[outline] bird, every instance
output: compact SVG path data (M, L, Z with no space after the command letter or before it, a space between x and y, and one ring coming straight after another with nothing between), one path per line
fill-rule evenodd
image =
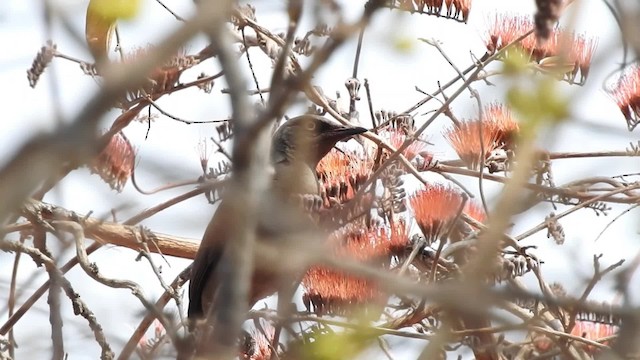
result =
M336 143L367 131L365 128L340 125L321 116L307 114L290 119L280 126L273 135L270 156L273 173L267 196L263 196L263 206L267 209L273 208L273 201L307 207L317 207L321 189L315 170L319 161L334 147ZM225 244L231 232L227 225L231 223L227 200L223 199L205 231L192 267L189 289L189 301L188 312L189 326L193 329L196 323L204 319L210 311L219 282L219 274L215 271L224 254ZM259 300L277 292L282 283L276 272L257 262L251 282L249 304L250 308ZM273 219L266 216L270 210L259 212L256 233L256 241L278 241L278 231L275 227ZM277 208L287 211L286 206Z

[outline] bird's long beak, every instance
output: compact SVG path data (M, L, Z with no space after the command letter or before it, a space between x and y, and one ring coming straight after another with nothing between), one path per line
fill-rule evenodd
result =
M361 134L368 131L366 128L360 127L356 127L338 126L330 131L329 131L324 134L328 137L337 141L346 140L355 135Z

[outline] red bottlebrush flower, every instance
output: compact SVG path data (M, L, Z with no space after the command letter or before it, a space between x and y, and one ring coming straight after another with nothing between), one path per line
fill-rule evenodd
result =
M539 62L541 68L548 68L557 73L563 75L564 79L570 83L584 84L589 73L592 58L597 46L597 39L589 38L582 34L578 34L572 33L568 34L562 31L554 31L552 35L546 43L538 47L541 49L537 53L535 60ZM580 76L579 82L575 80L579 72ZM569 50L565 52L566 44L569 44Z
M573 81L579 71L581 76L580 83L584 83L589 73L591 63L593 55L597 47L598 43L597 39L589 38L582 34L572 35L572 46L568 58L573 62L575 67L573 71L571 80Z
M617 326L607 324L588 321L576 321L575 325L569 334L595 341L607 337L614 335L618 330ZM538 333L534 336L533 343L536 349L541 352L545 352L551 350L555 343L545 334ZM577 345L582 346L588 353L593 354L600 350L597 347L576 342ZM608 342L603 342L606 346Z
M452 188L441 184L434 184L422 190L411 196L409 201L413 210L416 221L422 232L428 242L434 242L440 238L448 228L451 223L456 217L462 203L462 196Z
M485 222L487 218L484 209L481 204L472 201L468 201L465 206L464 213L466 214L473 219L481 223Z
M487 122L482 122L478 120L461 122L459 126L455 126L449 129L445 130L444 135L447 139L458 155L467 165L470 169L478 169L483 165L486 158L496 147L496 134L492 128L492 124ZM484 154L480 153L484 150Z
M539 41L533 34L524 38L518 46L525 54L529 54L531 60L539 63L544 70L550 68L561 73L568 82L573 83L578 72L580 72L581 79L579 85L584 83L588 75L593 54L597 46L597 40L581 35L569 34L562 30L550 29L547 40ZM492 54L501 49L535 27L534 23L527 17L504 15L496 15L489 23L485 42L488 52ZM565 43L570 45L568 53L562 50ZM551 58L561 56L562 62Z
M427 12L430 14L438 15L438 17L441 13L442 8L443 4L443 0L426 0L427 8Z
M586 321L576 321L575 325L571 331L571 334L577 336L596 341L602 338L607 337L613 335L618 331L618 327L613 325L601 323ZM586 346L587 351L592 353L597 351L599 349L593 346L590 345Z
M511 112L506 106L498 103L491 103L483 111L483 115L485 122L490 123L489 130L495 132L496 145L507 150L515 150L515 139L519 130L518 122L516 121Z
M469 168L478 169L484 163L484 159L494 150L500 148L507 150L515 150L515 138L519 130L519 126L509 109L502 105L497 103L492 103L483 110L483 121L477 120L464 121L458 126L445 130L444 135L461 159L466 163ZM479 155L482 149L484 153L482 157Z
M471 7L471 0L415 0L409 1L403 0L399 0L396 5L403 10L412 11L416 11L425 14L439 16L444 16L451 19L467 22ZM443 5L446 10L444 14L442 14Z
M141 358L150 358L152 350L159 345L166 333L166 331L163 325L156 319L152 322L154 333L154 337L150 338L145 334L139 339L136 351Z
M188 56L182 51L180 51L165 63L152 70L147 79L147 82L138 89L130 92L133 97L138 97L148 95L152 95L169 91L176 85L182 72L187 69L196 65L199 61L195 56ZM149 55L150 48L137 48L124 58L124 62L132 62Z
M540 352L546 352L550 350L554 344L554 343L546 334L536 333L535 332L532 339L532 343L536 350Z
M415 11L426 14L430 15L441 16L443 5L445 1L447 3L446 7L448 10L445 16L451 18L455 18L461 14L456 14L456 9L462 7L459 12L462 13L464 6L455 6L451 3L456 2L470 2L470 0L417 0L413 0L413 4L415 7Z
M374 282L339 271L320 266L314 266L308 271L302 280L302 284L305 289L303 299L308 310L312 308L317 313L348 314L355 305L374 304L384 300L384 296ZM367 229L353 225L348 225L330 235L329 243L337 257L365 262L385 268L389 266L391 256L405 250L409 241L405 224L401 222L388 229L379 228Z
M503 15L496 14L494 18L489 21L487 38L485 42L489 53L493 54L497 51L503 48L531 29L533 25L528 18L509 15ZM534 36L528 36L523 42L527 41Z
M450 11L454 14L453 17L466 23L471 9L471 0L452 0L452 7L448 8L448 12ZM455 11L452 9L455 8Z
M354 152L348 152L340 151L334 148L321 160L316 169L321 183L324 190L325 205L329 205L332 200L342 203L346 202L352 199L358 190L367 180L371 174L371 170L373 165L370 157L366 156L359 156Z
M640 65L636 64L636 65L631 66L619 80L616 87L609 91L615 101L625 117L629 131L632 131L640 122Z
M401 153L411 162L420 170L433 162L433 154L427 150L428 142L423 139L419 138L413 142ZM397 149L406 141L408 136L404 132L390 128L389 130L381 131L380 136L386 139L390 144L392 146Z
M240 359L255 360L266 360L271 359L271 347L273 336L275 331L271 325L263 321L260 321L261 325L264 330L264 332L254 329L247 333L245 333L245 338L240 347Z
M135 152L132 146L124 134L120 132L113 137L105 148L90 164L90 169L93 173L97 173L113 189L120 192L131 175L135 164Z

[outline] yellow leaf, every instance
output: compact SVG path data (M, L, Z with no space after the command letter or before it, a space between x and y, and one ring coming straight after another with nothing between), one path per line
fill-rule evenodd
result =
M114 21L120 19L131 19L137 15L140 9L141 1L139 0L90 0L89 9L97 14L97 15L109 20Z
M108 53L112 35L116 24L119 19L130 19L138 14L140 6L140 0L91 0L87 9L85 27L85 36L88 47L97 65L99 66L108 60Z

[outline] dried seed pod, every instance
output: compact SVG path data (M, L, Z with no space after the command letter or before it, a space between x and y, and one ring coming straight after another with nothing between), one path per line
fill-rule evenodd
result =
M44 72L46 68L52 60L56 52L57 45L48 40L44 47L43 45L34 59L31 66L27 71L27 76L29 83L30 87L34 88L36 85L40 77Z

